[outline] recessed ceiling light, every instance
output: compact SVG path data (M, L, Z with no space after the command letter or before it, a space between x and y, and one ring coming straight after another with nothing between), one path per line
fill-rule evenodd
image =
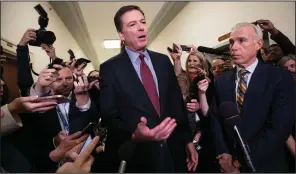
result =
M104 40L104 48L109 49L113 49L122 47L121 46L121 41L119 40Z

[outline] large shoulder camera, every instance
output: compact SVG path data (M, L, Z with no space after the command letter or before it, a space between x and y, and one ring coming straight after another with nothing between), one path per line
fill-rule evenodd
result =
M40 27L40 29L36 30L36 40L31 40L28 45L40 47L42 43L49 45L51 45L55 42L56 38L54 33L51 31L47 31L46 28L48 25L49 18L48 17L47 13L40 4L39 4L34 7L34 8L39 14L40 15L38 21L38 23Z

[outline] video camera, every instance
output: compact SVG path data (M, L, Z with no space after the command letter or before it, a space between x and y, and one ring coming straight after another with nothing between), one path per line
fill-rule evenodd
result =
M40 27L41 28L35 31L36 35L36 40L31 40L28 45L40 47L41 44L43 43L48 45L52 45L55 41L56 39L55 34L51 31L47 31L46 28L48 25L49 18L48 17L47 13L40 4L39 4L34 7L34 8L39 14L40 15L38 21L38 23Z

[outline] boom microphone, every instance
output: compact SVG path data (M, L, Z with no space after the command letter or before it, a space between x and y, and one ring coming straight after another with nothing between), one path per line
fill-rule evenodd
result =
M211 54L220 55L228 56L231 54L227 53L226 53L223 51L211 48L200 46L196 49L200 52Z
M128 141L122 145L119 150L119 157L121 161L119 168L118 173L124 173L126 168L127 163L132 157L135 150L135 146L136 146L134 142L130 141Z
M245 160L246 163L253 173L257 172L256 171L254 167L249 153L250 153L250 150L245 143L239 131L238 126L240 124L241 120L239 115L238 112L236 104L232 102L223 102L219 107L219 113L223 118L224 116L224 123L232 127L235 135L236 135L236 139L239 143L243 152Z

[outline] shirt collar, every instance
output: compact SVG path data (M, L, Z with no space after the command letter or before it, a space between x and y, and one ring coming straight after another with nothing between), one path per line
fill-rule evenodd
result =
M253 64L252 64L246 68L245 68L249 73L253 74L254 71L258 63L258 59L256 58ZM238 66L237 66L237 73L243 68Z
M125 48L125 49L130 58L133 63L136 63L137 59L138 60L140 53L133 51L126 47ZM149 60L150 57L146 48L145 51L142 53L145 57L146 58Z

